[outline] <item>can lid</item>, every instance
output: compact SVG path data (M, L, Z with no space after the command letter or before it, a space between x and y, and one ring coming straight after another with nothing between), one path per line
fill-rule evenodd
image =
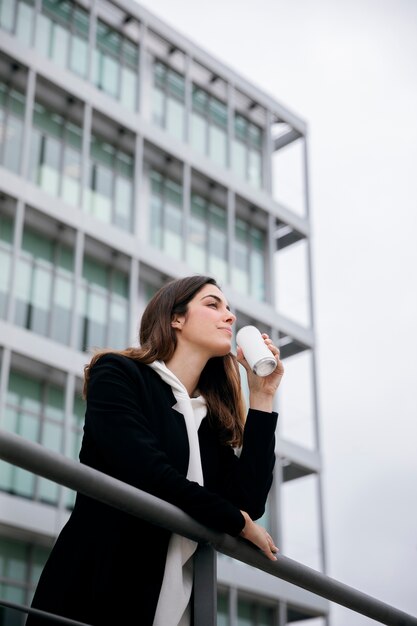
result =
M273 372L276 368L277 364L275 358L271 357L264 357L255 364L253 368L253 372L257 375L262 377L267 376Z

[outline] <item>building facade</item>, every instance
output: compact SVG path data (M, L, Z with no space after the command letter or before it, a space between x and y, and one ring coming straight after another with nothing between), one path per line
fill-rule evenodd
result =
M284 554L321 571L325 569L312 287L308 195L306 123L288 109L131 0L0 0L0 426L77 460L82 433L84 407L81 393L83 368L93 347L119 348L137 343L138 322L146 302L165 281L195 272L214 275L238 317L237 328L250 323L269 333L279 345L287 373L276 406L280 413L275 478L263 520ZM0 599L29 605L43 563L74 502L74 494L65 488L0 460ZM219 554L218 561L218 626L274 626L305 620L311 625L327 621L328 601ZM22 624L22 617L10 610L0 610L0 624Z

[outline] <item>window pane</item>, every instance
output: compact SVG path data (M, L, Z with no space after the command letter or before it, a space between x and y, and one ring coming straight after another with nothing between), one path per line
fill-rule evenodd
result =
M215 98L211 97L210 99L209 106L210 117L216 124L225 128L227 127L227 108L225 104Z
M217 626L229 626L229 618L228 601L228 597L224 594L218 594L217 601Z
M32 42L32 27L34 11L32 6L31 6L26 2L19 2L17 13L16 35L18 39L27 45L30 46ZM3 4L7 4L7 0L3 0Z
M152 244L158 247L162 247L162 224L163 206L161 198L154 196L151 198L150 217L150 224L151 234L150 239Z
M31 329L34 331L44 335L48 335L49 325L49 315L52 280L51 271L40 267L36 267L32 277L33 278L32 295L32 312Z
M0 5L0 26L7 31L12 32L13 30L14 24L15 0L3 0Z
M227 277L227 238L226 233L212 229L210 229L209 240L209 273L214 275L218 281L225 281Z
M232 162L232 168L235 173L241 178L246 179L246 149L244 145L237 141L233 141Z
M9 169L17 173L19 172L21 156L21 147L23 128L23 121L13 116L9 115L6 129L3 131L5 136L3 141L4 143L4 166Z
M189 240L187 250L188 261L192 264L193 268L197 272L205 272L207 263L206 258L207 253L206 248L206 226L205 219L198 219L198 216L194 215L190 216L189 233Z
M211 159L224 168L226 165L226 150L227 138L225 132L219 128L211 124L210 129L210 155Z
M136 111L137 92L137 77L135 72L129 68L123 67L122 69L121 84L121 88L120 99L123 105L124 105L131 110Z
M51 322L50 337L60 342L68 345L70 338L71 316L73 297L73 283L67 279L57 276L55 282L53 294L53 299L51 315Z
M11 251L6 251L0 247L0 265L1 269L0 276L0 317L3 318L6 316L6 309L8 301L8 296L10 285L11 256Z
M62 195L63 199L71 205L77 206L79 201L81 170L81 155L79 151L75 150L68 146L64 148L63 166Z
M113 300L110 306L109 342L109 346L120 349L126 347L127 335L127 322L128 318L127 301Z
M31 269L30 264L20 259L17 265L17 270L15 292L16 305L15 312L15 320L16 324L27 328L28 320L28 304L30 299Z
M152 119L155 124L163 128L165 123L164 114L164 108L165 96L163 92L155 87L152 94Z
M178 209L178 207L168 202L165 207L165 220L164 243L164 248L168 253L176 258L181 258L182 254L182 211Z
M112 199L112 181L113 175L111 170L99 164L92 165L92 178L91 185L92 189L90 210L91 208L91 213L101 220L110 223L111 221Z
M184 77L172 70L170 68L167 73L167 88L169 93L177 98L181 102L183 102L185 97L185 82Z
M262 165L261 154L249 148L248 155L249 160L248 173L248 177L249 183L253 186L257 188L261 188L262 184L262 171L261 167Z
M207 150L207 136L206 132L207 124L206 120L199 115L192 113L192 123L191 142L194 149L201 153L206 154Z
M105 92L114 97L118 96L119 84L118 86L119 67L118 63L113 58L106 55L102 55L101 62L101 66L102 70L101 75L101 84L99 85Z
M167 112L166 127L169 132L178 139L183 140L184 136L184 108L182 104L176 100L168 97L167 100Z
M49 193L54 195L58 195L59 185L59 173L58 169L60 162L60 144L55 138L43 136L41 143L41 156L40 179L39 183L42 188Z
M88 50L88 42L85 40L75 35L72 37L71 48L70 63L69 65L71 70L79 75L84 78L87 76Z
M69 42L69 34L67 30L58 24L53 24L52 31L51 47L50 54L51 58L55 63L61 67L67 67L67 63Z
M205 117L207 115L208 99L208 94L204 91L195 86L193 86L192 102L194 111L197 111Z
M52 36L52 30L53 24L51 20L46 16L42 14L38 14L36 21L35 48L43 55L48 57L50 51Z
M117 176L115 182L115 207L116 211L115 218L115 223L122 228L126 230L130 230L131 226L132 201L133 199L133 189L132 182L120 176Z
M242 116L238 114L235 114L234 131L236 138L241 139L244 143L247 138L248 127L248 123L246 119Z

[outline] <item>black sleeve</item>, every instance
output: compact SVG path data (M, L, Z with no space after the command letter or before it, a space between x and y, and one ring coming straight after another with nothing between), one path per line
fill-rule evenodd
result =
M231 449L223 451L223 469L219 492L241 510L246 510L252 519L257 520L263 515L268 494L272 484L275 461L275 432L278 416L276 412L271 413L249 409L244 431L243 444L239 455L235 454Z
M105 459L107 473L171 503L177 506L203 524L220 531L235 535L239 534L245 523L244 519L238 507L226 498L210 491L195 482L190 481L172 465L162 449L153 424L154 419L160 420L161 416L153 415L149 408L149 392L139 368L130 359L117 355L105 355L99 359L92 369L88 387L85 429L85 449L95 450L96 458ZM90 454L81 452L80 461L89 463Z

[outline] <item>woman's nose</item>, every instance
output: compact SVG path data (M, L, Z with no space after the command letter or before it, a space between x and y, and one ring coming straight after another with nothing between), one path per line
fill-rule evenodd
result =
M232 324L235 322L236 318L236 317L230 310L226 310L226 318L225 318L228 322L228 323Z

